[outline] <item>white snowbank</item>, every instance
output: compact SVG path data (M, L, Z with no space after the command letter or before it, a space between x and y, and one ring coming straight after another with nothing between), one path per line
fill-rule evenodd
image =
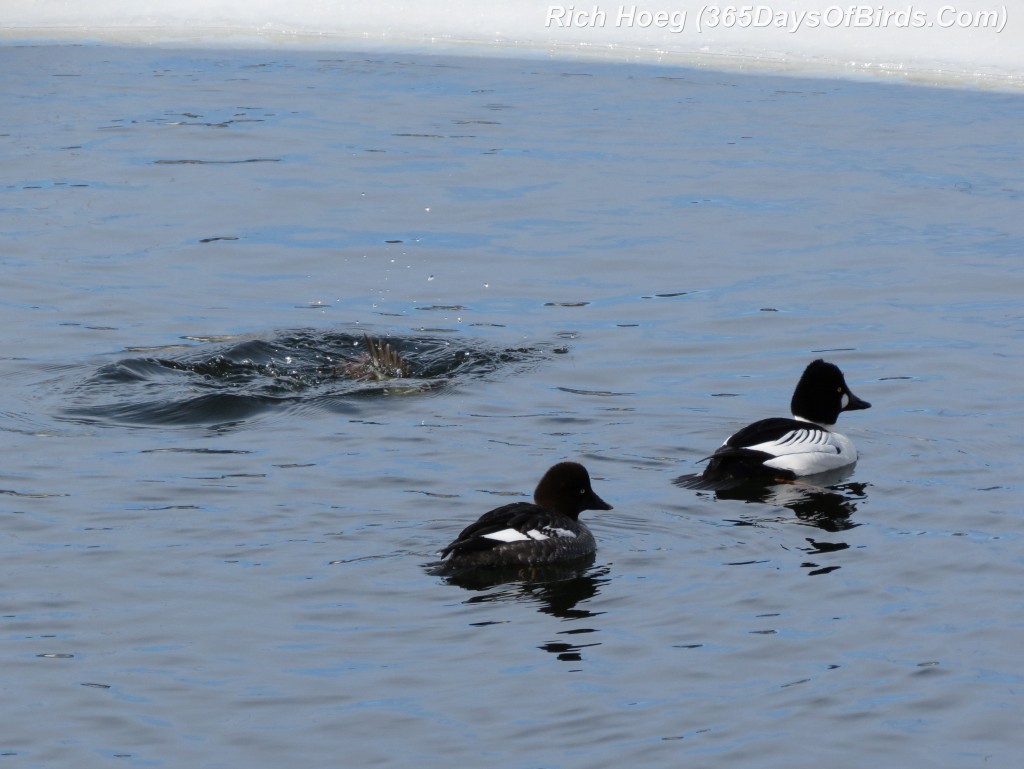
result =
M0 12L0 34L9 39L117 40L121 42L296 45L310 43L337 48L353 42L438 48L471 45L506 54L511 49L579 56L730 67L896 74L933 80L965 80L999 86L1024 87L1024 7L988 0L881 0L845 3L822 0L774 0L722 3L687 0L628 3L556 3L533 0L373 0L355 3L339 0L107 0L4 0Z

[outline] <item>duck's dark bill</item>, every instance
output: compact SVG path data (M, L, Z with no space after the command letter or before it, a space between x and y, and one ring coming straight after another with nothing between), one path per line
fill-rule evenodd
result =
M866 409L871 407L870 403L859 398L851 392L848 394L849 402L843 407L842 411L859 410Z

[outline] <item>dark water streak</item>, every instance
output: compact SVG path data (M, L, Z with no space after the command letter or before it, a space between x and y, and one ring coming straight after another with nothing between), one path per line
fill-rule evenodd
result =
M528 365L543 357L541 349L525 348L490 350L473 345L473 341L418 337L389 337L386 342L410 365L408 375L384 380L353 375L367 354L365 334L337 332L320 333L308 331L280 335L270 340L250 339L218 349L192 349L176 357L125 358L105 365L74 388L71 400L77 404L64 410L66 418L99 423L132 423L142 425L209 424L237 427L245 421L281 408L323 409L339 413L361 414L352 398L423 394L470 379L492 377L499 368Z

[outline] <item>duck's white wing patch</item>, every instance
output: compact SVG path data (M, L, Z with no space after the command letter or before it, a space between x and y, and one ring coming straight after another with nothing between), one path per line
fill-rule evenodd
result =
M570 530L554 527L532 528L524 532L514 528L507 528L482 535L483 538L506 543L525 541L542 541L559 537L576 538L576 533Z
M539 534L539 532L530 532L529 535L513 528L508 528L482 535L483 538L507 543L521 541L528 541L532 539L537 539L531 534ZM542 534L540 538L546 538Z
M752 450L759 451L778 457L796 454L818 453L835 455L841 452L841 447L832 440L837 434L814 428L803 428L790 431L776 439L747 447Z
M809 475L838 469L857 461L857 452L851 441L842 434L814 429L806 430L801 429L792 431L776 441L768 442L750 448L772 454L775 458L764 461L765 466L783 470L789 470L799 475Z

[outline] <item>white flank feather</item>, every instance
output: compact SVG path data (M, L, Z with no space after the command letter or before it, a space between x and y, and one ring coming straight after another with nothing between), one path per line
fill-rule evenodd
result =
M521 541L529 541L531 537L515 529L510 528L482 535L483 538L494 540L507 543Z

